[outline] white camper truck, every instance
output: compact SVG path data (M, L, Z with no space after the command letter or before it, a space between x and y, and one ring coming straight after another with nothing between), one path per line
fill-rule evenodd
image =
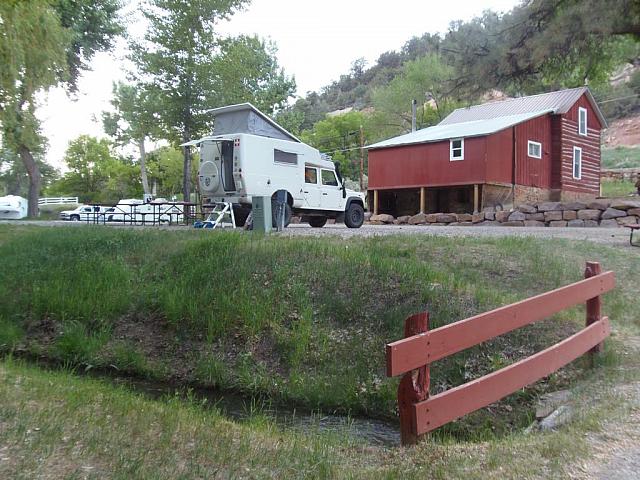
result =
M185 144L200 147L199 186L206 203L227 202L233 204L236 220L241 226L250 211L253 196L271 197L274 202L277 190L287 191L286 218L287 224L292 214L299 215L313 227L323 227L329 218L338 219L351 228L359 228L364 220L364 195L346 188L335 164L317 150L303 143L249 103L215 109L210 111L215 117L214 134Z

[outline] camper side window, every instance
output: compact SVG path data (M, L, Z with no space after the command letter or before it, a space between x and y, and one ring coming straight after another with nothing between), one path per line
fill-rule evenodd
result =
M276 149L274 149L274 162L295 165L297 165L298 161L298 155L295 153L287 152Z
M317 169L315 168L309 167L305 167L305 183L312 184L317 184Z

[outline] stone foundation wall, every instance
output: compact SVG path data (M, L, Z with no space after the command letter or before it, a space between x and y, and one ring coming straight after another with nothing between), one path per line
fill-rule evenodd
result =
M377 225L390 224L469 226L477 225L554 227L599 227L608 228L640 223L640 200L614 200L601 199L588 202L577 201L569 202L545 202L533 204L523 204L511 210L496 210L490 207L483 212L474 214L439 213L423 214L395 217L386 214L376 215L368 217L368 223Z
M559 200L558 193L551 190L536 187L519 185L515 185L514 190L514 195L515 205L528 204L535 204L543 202Z

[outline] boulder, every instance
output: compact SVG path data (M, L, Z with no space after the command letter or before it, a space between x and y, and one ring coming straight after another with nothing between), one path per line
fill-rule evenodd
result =
M524 213L520 211L514 211L509 215L508 220L509 222L520 221L524 221L526 218L525 213Z
M537 205L538 212L558 211L562 210L561 209L561 204L558 202L545 202Z
M631 209L640 208L640 201L634 200L613 200L611 204L611 208L622 210L627 210Z
M374 220L370 220L368 223L371 225L384 225L384 223L380 221Z
M627 217L622 217L616 218L617 223L620 225L626 225L637 224L639 219L635 216L625 216Z
M529 214L525 214L526 220L544 222L545 218L545 214L541 212L537 213Z
M610 219L614 218L623 217L627 215L625 211L610 207L605 210L602 215L602 219Z
M524 226L527 227L544 227L545 225L546 224L542 221L532 220L525 220L524 222Z
M453 222L451 223L445 224L443 225L452 226L459 226L460 224L460 222Z
M365 221L369 221L371 217L374 214L371 212L365 212L364 215L364 219Z
M573 210L567 210L563 211L562 219L565 220L573 220L577 219L577 212Z
M418 214L410 217L408 221L409 224L414 225L424 224L427 223L427 215L423 213Z
M545 221L558 221L563 219L563 212L559 211L547 211L544 213L544 217Z
M576 219L568 221L567 226L570 227L584 227L585 225L585 221L580 219Z
M396 219L396 220L397 224L407 224L411 216L401 216Z
M561 209L564 210L580 210L585 209L588 207L585 203L577 201L573 201L575 202L565 202L561 203Z
M445 223L441 223L437 222L435 223L431 223L428 225L433 226L447 226L447 224Z
M476 225L485 226L500 226L501 224L502 223L492 220L486 220Z
M496 217L496 216L495 212L485 212L484 215L486 220L490 221L494 221Z
M559 220L557 221L550 221L549 223L549 227L566 227L567 225L567 221Z
M615 219L605 219L607 220L602 220L599 225L602 228L616 228L619 226Z
M474 213L472 216L472 221L473 223L477 223L481 222L485 220L485 213L481 212L479 213Z
M545 418L539 423L539 430L545 431L554 430L563 425L569 422L573 416L573 409L568 405L562 405Z
M438 223L452 223L457 221L457 215L452 213L448 213L450 214L441 214L436 217L437 224Z
M598 221L592 220L584 220L584 226L587 227L591 228L598 227L599 225Z
M495 207L491 206L487 207L484 207L483 210L484 213L495 213Z
M537 402L535 414L537 419L539 420L548 416L556 410L560 406L568 403L572 393L568 390L561 390L559 391L551 392L540 396Z
M599 220L601 214L600 210L596 209L584 209L586 210L582 210L578 211L577 216L578 219L587 220Z
M457 224L460 226L472 226L475 224L471 221L464 221Z
M379 214L377 215L373 215L370 219L371 222L379 222L387 224L389 224L393 223L395 219L392 215L386 214Z
M627 215L633 215L640 216L640 208L635 208L627 210Z
M524 226L524 221L505 221L507 222L502 222L501 225L507 227L519 227Z
M457 217L458 221L461 222L471 222L473 218L474 217L470 214L458 214Z
M433 223L437 222L437 219L440 214L441 216L441 213L436 213L432 214L427 214L426 218L428 223Z
M510 214L510 212L506 211L500 211L495 213L495 220L500 222L504 222L507 221Z
M611 201L609 200L603 199L599 199L591 202L587 204L587 208L590 209L605 210L611 205Z
M537 212L537 210L535 206L523 204L524 205L519 205L517 208L518 211L527 214L532 214Z

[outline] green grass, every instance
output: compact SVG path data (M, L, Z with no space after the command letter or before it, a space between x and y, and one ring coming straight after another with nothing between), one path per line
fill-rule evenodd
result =
M568 242L514 238L488 239L421 237L381 237L362 239L260 237L241 233L184 231L139 231L96 227L76 228L0 227L0 284L14 286L0 292L0 317L9 326L5 350L16 346L66 362L230 389L300 406L384 417L394 417L397 380L384 377L384 344L402 337L404 317L425 308L430 312L432 328L580 279L585 259L602 259L606 246L585 255ZM460 353L431 367L434 393L518 360L568 335L582 324L583 309L579 308ZM569 368L570 375L555 376L503 401L500 412L480 411L442 429L440 434L479 438L507 433L530 422L530 404L540 392L565 386L581 369ZM606 303L612 310L617 304L614 293Z
M637 299L640 258L632 248L562 240L395 237L348 240L265 237L219 232L162 232L89 228L0 227L0 284L13 286L0 292L0 349L39 352L72 365L89 365L166 379L170 378L254 393L266 398L328 409L337 408L379 416L392 415L397 381L384 378L383 344L401 337L404 316L426 307L434 327L580 279L585 260L596 260L616 272L618 288L605 296L603 313L611 317L614 332L594 370L580 361L490 407L448 425L411 450L362 446L349 435L285 432L256 409L248 423L229 422L216 411L175 397L155 402L104 382L78 378L68 371L49 372L8 359L0 363L0 478L66 477L123 478L283 477L289 478L478 478L563 478L588 451L585 433L599 431L603 420L625 418L629 406L616 397L615 386L639 379L640 355L625 343L640 334L640 304ZM575 308L551 320L511 334L431 366L433 391L438 391L503 366L540 349L579 327L584 321L584 308ZM522 428L531 420L531 403L540 392L570 386L578 418L557 433L525 435Z
M631 194L636 194L635 181L625 180L603 179L601 186L601 195L604 197L625 197Z
M640 146L629 147L619 146L614 148L602 148L602 167L607 169L612 168L631 168L640 167Z

